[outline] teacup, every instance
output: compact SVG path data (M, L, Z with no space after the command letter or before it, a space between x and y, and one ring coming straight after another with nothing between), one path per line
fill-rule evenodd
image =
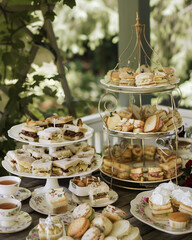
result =
M0 199L0 225L3 227L10 227L14 224L15 220L16 220L21 208L21 202L19 200L10 198L3 198L5 199Z
M4 195L10 196L11 195L15 195L17 192L18 191L21 180L19 177L13 176L2 176L4 177L0 177L0 193Z

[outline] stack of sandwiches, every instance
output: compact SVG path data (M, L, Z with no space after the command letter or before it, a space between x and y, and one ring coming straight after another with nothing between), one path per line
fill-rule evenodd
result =
M95 155L95 149L93 146L89 146L86 141L79 143L75 143L71 145L64 147L57 147L53 149L49 152L48 148L44 147L38 147L30 145L23 145L23 149L12 150L7 152L5 159L10 165L13 169L20 172L31 173L35 175L42 176L63 176L61 175L67 176L75 173L79 173L88 171L97 164L97 159Z
M38 121L31 121L29 118L26 123L26 124L22 126L21 132L19 134L20 137L25 140L34 142L47 143L60 142L64 140L64 139L69 140L77 140L83 138L85 133L87 132L87 128L84 127L81 119L78 119L76 124L72 122L75 119L71 116L65 117L57 116L53 116L44 120Z
M157 187L154 190L149 198L149 206L152 212L152 215L158 220L167 220L170 213L179 211L187 214L191 216L192 216L192 194L190 191L186 191L186 189L178 186L170 181L170 182L161 184Z
M152 145L145 145L144 148L144 157L145 161L154 161L155 160L156 150L157 150L156 146Z
M165 178L169 178L167 179L174 177L179 170L182 166L182 158L179 156L174 155L176 154L171 154L171 152L170 151L165 149L164 152L166 153L163 153L159 148L157 151L158 155L158 159L160 162L160 166L162 169L164 173Z
M66 197L64 189L62 187L60 188L52 189L48 191L45 195L46 195L46 200L49 207L51 213L54 214L58 214L65 213L67 211L68 207L68 201Z
M130 178L135 181L144 181L143 170L143 168L139 168L141 167L137 168L132 168L130 172Z

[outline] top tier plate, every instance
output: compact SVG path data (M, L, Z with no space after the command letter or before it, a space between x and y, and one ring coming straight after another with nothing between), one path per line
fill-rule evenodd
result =
M83 124L83 127L87 128L87 132L86 132L84 137L80 139L72 141L66 140L61 141L63 142L49 143L43 143L28 141L21 138L20 139L19 132L20 134L22 127L26 124L24 123L13 126L10 130L9 128L8 133L9 137L10 137L20 142L27 143L35 146L48 147L57 147L61 146L68 145L72 144L76 142L80 142L86 140L91 137L93 133L93 129L88 126L85 124Z
M136 94L145 93L152 93L159 92L170 91L176 88L176 84L178 84L180 80L179 77L176 82L173 84L169 84L153 86L120 86L111 84L111 83L106 81L105 79L101 79L100 82L105 89L113 92L128 93L138 93Z

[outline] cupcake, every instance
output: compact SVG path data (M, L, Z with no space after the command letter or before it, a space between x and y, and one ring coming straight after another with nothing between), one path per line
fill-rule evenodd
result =
M173 212L175 213L171 213L169 216L169 223L172 228L179 229L186 228L187 224L190 220L190 215L185 213L179 212Z

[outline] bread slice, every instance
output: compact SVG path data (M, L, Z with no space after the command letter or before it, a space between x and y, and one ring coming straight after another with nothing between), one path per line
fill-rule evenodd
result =
M110 234L112 236L114 236L118 238L121 238L129 234L130 230L131 230L131 226L128 220L118 220L120 221L116 221L113 225L113 228Z
M159 116L157 115L153 115L148 118L147 119L144 126L144 132L147 133L152 132L156 132L158 130L159 122Z

